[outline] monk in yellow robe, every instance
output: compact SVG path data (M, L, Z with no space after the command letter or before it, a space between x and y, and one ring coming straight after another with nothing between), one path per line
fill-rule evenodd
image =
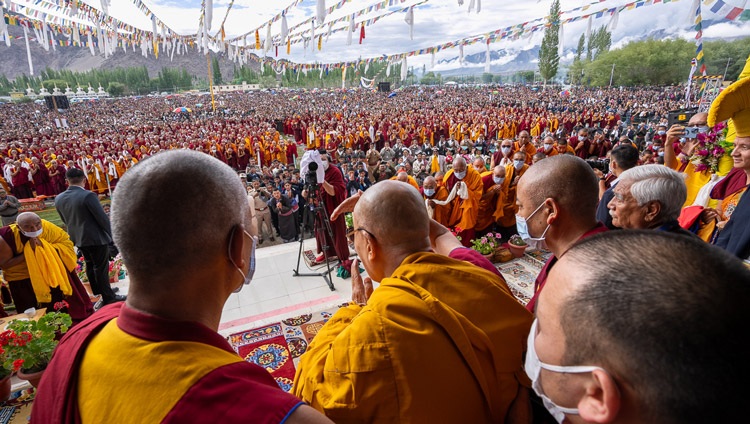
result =
M449 203L441 204L448 199L448 193L444 186L438 184L437 179L431 176L427 176L424 181L422 189L420 190L426 203L426 207L428 208L428 214L433 219L442 225L447 226L450 211L449 207Z
M460 229L458 233L464 246L471 246L471 241L474 237L476 224L479 211L479 202L482 196L483 190L483 184L480 174L472 167L467 166L466 161L461 157L456 157L453 162L453 168L446 173L443 179L446 189L449 193L459 184L465 186L466 192L466 198L462 198L458 193L463 190L457 186L457 194L451 203L450 210L450 214L448 220L449 228L456 229Z
M407 183L419 191L420 190L419 186L414 178L407 173L402 167L396 175L390 178L390 180L394 180L402 182Z
M93 305L75 271L77 264L72 241L64 230L48 221L40 219L34 212L25 212L18 215L17 222L0 230L0 265L8 282L17 310L22 311L32 307L45 307L51 309L64 300L68 303L66 308L74 322L80 322L93 313Z
M360 276L358 260L352 264L352 303L341 309L322 327L300 360L291 392L336 422L362 422L383 423L402 422L449 423L528 422L527 379L522 369L522 357L532 317L512 295L502 277L492 264L477 252L463 247L446 228L429 219L421 196L406 185L389 180L374 185L360 196L349 197L332 215L332 220L353 209L353 243L369 277ZM372 280L381 282L373 291Z
M505 179L506 169L502 165L497 165L490 171L485 172L481 174L483 189L483 193L479 203L479 212L475 228L478 233L488 229L491 231L494 225L504 214L504 205L510 182Z
M666 135L666 141L664 144L664 164L674 170L685 174L685 182L687 189L687 197L683 207L691 206L694 202L700 189L709 182L711 175L710 169L702 171L697 171L695 165L688 159L697 145L697 140L693 139L686 141L682 148L686 151L681 152L679 156L675 154L674 143L683 133L683 126L675 124L670 128ZM708 118L708 114L704 112L695 114L691 117L687 125L690 126L705 126Z
M503 213L499 221L499 225L515 233L515 229L516 221L515 216L518 211L518 207L516 203L517 194L516 192L518 182L523 174L531 167L525 163L525 154L522 152L515 152L513 158L513 162L505 166L506 172L506 179L508 182L507 195L503 204Z

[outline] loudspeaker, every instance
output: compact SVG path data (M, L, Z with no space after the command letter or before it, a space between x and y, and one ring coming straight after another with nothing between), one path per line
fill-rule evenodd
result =
M378 83L378 91L381 92L390 92L391 90L390 86L390 82L382 82Z
M44 97L46 106L51 110L55 110L55 103L58 109L69 109L69 101L66 95L59 95L58 96L46 96ZM53 103L53 97L55 98Z

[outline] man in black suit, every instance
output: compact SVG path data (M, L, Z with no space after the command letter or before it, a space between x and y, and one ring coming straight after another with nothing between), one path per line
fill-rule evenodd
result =
M630 144L622 144L615 147L610 153L610 172L617 178L612 181L609 188L606 187L606 177L599 169L593 169L599 179L599 183L600 199L596 214L596 218L610 229L619 229L612 224L612 219L607 206L614 196L614 188L619 181L619 175L625 171L634 167L638 164L639 154L637 149Z
M96 194L84 189L86 177L83 171L77 168L71 168L66 173L66 178L69 184L69 188L55 198L56 209L62 220L66 224L68 234L75 245L84 256L87 276L94 294L101 295L103 305L126 300L125 296L115 295L109 283L109 262L110 254L109 246L112 242L110 222L100 203Z

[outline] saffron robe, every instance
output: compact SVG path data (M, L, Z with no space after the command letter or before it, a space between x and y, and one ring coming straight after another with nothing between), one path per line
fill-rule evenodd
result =
M467 173L463 180L458 180L455 175L453 169L449 170L445 175L443 180L446 189L449 193L455 184L460 181L466 183L469 195L468 199L460 199L457 195L451 204L450 214L448 219L449 227L454 228L458 227L463 230L474 229L477 220L479 209L479 202L482 195L483 185L481 177L479 173L471 167L467 166Z
M262 368L244 361L233 351L225 339L212 330L198 323L168 320L132 309L120 302L105 307L65 335L56 349L35 398L31 421L43 423L120 422L126 412L128 421L173 423L194 422L242 422L251 417L254 423L282 423L302 402L281 390L271 376ZM186 358L201 358L196 361L186 361Z
M364 307L354 304L341 309L324 325L301 358L295 378L293 393L337 422L505 422L514 400L525 397L528 382L522 367L522 358L532 317L514 298L501 277L474 264L430 252L418 252L408 256L390 277L383 279ZM487 261L475 252L472 262L487 265ZM457 248L463 254L470 249Z

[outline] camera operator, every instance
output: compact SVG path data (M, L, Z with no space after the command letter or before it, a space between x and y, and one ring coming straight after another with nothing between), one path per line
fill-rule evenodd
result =
M674 170L685 174L686 178L685 182L687 187L687 198L683 206L688 206L692 205L700 189L710 180L711 174L710 170L696 172L695 167L689 160L693 153L697 144L697 133L705 133L709 131L707 124L708 113L697 113L690 118L686 126L679 124L674 124L666 133L666 141L664 144L664 164ZM692 133L696 136L694 137L685 137L687 129L693 129ZM679 155L675 149L675 145L679 142Z
M341 171L335 166L330 165L328 153L321 149L320 158L324 172L324 181L316 181L318 187L312 187L313 183L307 179L302 195L314 204L323 199L328 218L338 205L346 199L347 195L345 182ZM350 269L351 263L348 259L349 255L349 249L346 237L346 227L345 220L329 221L333 238L332 241L327 231L315 231L318 255L315 262L324 262L326 254L329 258L336 256L340 259L343 269ZM316 228L325 228L322 214L316 214L314 224ZM327 252L323 252L323 245L328 246ZM309 190L317 188L315 192L309 192ZM311 165L312 176L315 170Z

